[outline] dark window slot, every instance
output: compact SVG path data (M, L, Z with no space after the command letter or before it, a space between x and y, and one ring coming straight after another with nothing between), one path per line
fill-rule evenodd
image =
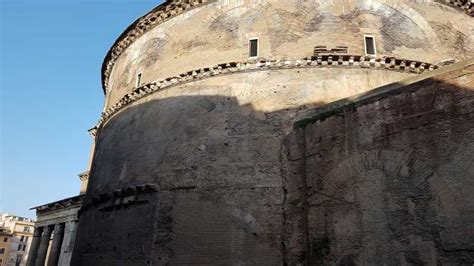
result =
M251 39L249 42L250 47L249 51L250 53L250 57L258 57L258 39Z

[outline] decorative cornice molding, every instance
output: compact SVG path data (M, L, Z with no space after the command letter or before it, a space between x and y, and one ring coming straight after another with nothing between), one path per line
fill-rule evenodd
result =
M233 62L220 64L213 67L203 68L186 72L179 75L155 82L149 83L137 88L131 93L125 95L115 104L103 112L96 126L88 131L94 131L94 136L105 122L115 114L130 104L155 92L161 91L175 86L215 76L234 73L241 73L247 71L257 71L279 69L306 68L313 68L322 67L331 68L336 67L378 69L419 74L423 72L436 69L438 66L428 63L418 61L401 59L390 57L377 58L358 55L319 55L296 60L254 60L242 62Z
M96 135L97 131L95 127L90 129L89 128L88 132L90 136L94 139Z
M158 192L158 187L154 184L145 183L147 184L134 185L114 190L115 191L96 192L95 195L87 198L86 199L80 211L81 213L89 208L94 207L102 211L109 211L114 209L142 203L148 202L148 195L154 193Z
M474 0L440 0L441 2L442 3L459 8L465 11L469 16L474 17Z
M154 8L154 9L138 19L127 28L118 38L111 47L103 61L102 68L102 85L104 93L106 93L108 81L112 70L115 63L118 58L127 47L142 35L161 23L192 9L198 7L217 1L218 0L167 0L166 2ZM464 10L469 16L474 17L474 0L438 0L438 2L444 4Z
M85 181L89 179L90 172L88 171L80 174L78 174L78 175L81 181Z
M205 4L217 1L218 0L167 0L166 2L156 7L151 11L138 19L133 23L122 33L109 50L102 64L102 83L104 92L105 94L106 90L110 74L117 59L128 46L145 33L157 25L184 12Z
M423 74L412 77L396 83L392 83L375 89L373 90L364 92L329 103L321 107L319 107L312 112L310 116L295 122L293 125L295 129L303 128L310 124L342 112L345 110L355 110L357 107L371 103L389 96L398 94L407 89L407 87L412 86L413 87L415 83L426 81L430 79L435 82L440 82L435 78L443 75L459 71L459 75L463 76L465 73L459 70L467 69L470 67L474 66L474 58L472 58L447 66L439 68L433 71L427 72Z
M38 214L42 214L53 211L61 209L65 209L70 207L79 206L83 203L82 202L84 195L79 195L72 197L68 198L58 201L39 206L31 208L29 209L31 210L35 209L37 213Z

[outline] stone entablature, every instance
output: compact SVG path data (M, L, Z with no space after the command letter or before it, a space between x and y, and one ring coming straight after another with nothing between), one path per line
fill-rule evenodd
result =
M115 42L105 57L102 67L102 82L104 94L107 90L110 75L117 60L124 50L145 33L154 27L162 23L191 9L215 2L218 0L172 0L161 4L145 15L137 20L124 31ZM441 0L437 2L462 9L470 16L474 16L474 2L471 0Z
M239 72L278 69L318 67L337 67L360 68L368 68L384 70L404 72L418 74L438 68L438 66L429 63L403 59L383 57L385 58L380 58L358 55L332 55L328 54L303 58L299 60L251 60L244 62L233 62L220 64L216 66L189 71L176 76L141 86L136 89L131 93L125 95L115 104L103 113L97 125L88 131L95 136L102 125L111 117L116 113L131 103L152 93L185 83L207 78L219 75Z
M35 225L35 230L27 262L27 266L40 265L44 265L45 261L49 265L69 265L74 245L79 209L81 208L84 195L80 195L75 197L67 198L62 200L31 208L36 210L37 218Z
M148 201L148 194L158 192L158 187L154 184L143 184L139 185L134 185L108 192L97 193L98 195L85 202L84 203L81 210L82 211L86 210L92 206L94 206L98 209L102 211L110 211L119 208L125 207L136 204L143 203Z
M58 201L39 206L31 208L32 210L35 209L38 215L49 213L60 210L61 211L70 207L74 207L81 206L84 196L82 195L78 195L80 196L76 196L68 198ZM35 224L41 224L42 219L38 219Z
M473 16L474 16L474 1L470 0L440 0L439 2L450 5L453 5L465 11L468 15Z

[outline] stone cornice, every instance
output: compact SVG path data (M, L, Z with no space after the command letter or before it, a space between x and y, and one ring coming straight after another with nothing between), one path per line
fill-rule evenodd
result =
M125 49L138 38L151 29L161 23L167 20L196 7L218 1L216 0L166 0L164 3L156 7L151 11L138 19L127 28L118 38L107 53L102 65L102 86L105 94L110 74L116 61ZM438 0L437 2L462 9L470 16L474 18L474 0Z
M156 7L151 11L138 19L133 23L122 33L109 50L102 64L102 85L105 94L110 74L117 59L128 46L145 33L157 25L184 12L199 6L216 1L217 0L167 0L166 2Z
M80 174L78 174L78 175L81 181L85 181L89 179L90 172L88 171Z
M474 17L474 0L438 0L442 3L459 8L465 11L469 16Z
M96 191L93 196L87 198L82 207L81 212L91 207L95 207L102 211L110 211L115 209L124 207L132 205L140 204L148 202L148 195L154 193L158 192L158 187L154 184L145 183L147 184L132 185L111 191L107 191L101 192Z
M215 76L250 71L275 70L281 69L304 68L316 68L320 67L331 68L336 68L340 67L347 68L379 69L383 70L403 72L419 74L423 72L436 69L438 66L424 62L386 57L381 58L367 57L359 55L332 55L328 54L309 57L297 60L254 60L242 62L233 62L220 64L212 67L198 69L186 72L179 75L155 82L149 83L137 88L131 93L125 95L119 101L102 113L101 117L97 125L89 131L93 131L95 136L104 123L115 114L129 105L134 102L155 92L161 91L175 86Z
M10 231L6 232L8 231L0 231L0 235L3 236L13 236L13 234L7 227L6 229Z
M469 68L470 66L474 66L474 59L468 59L449 66L443 67L436 70L395 83L390 84L365 92L342 99L325 105L317 109L308 117L294 123L294 129L304 128L308 125L324 119L337 113L341 113L345 110L354 110L358 107L387 97L391 95L399 94L402 90L419 82L422 82L431 79L436 80L436 77L449 73Z
M47 212L54 211L60 209L64 209L73 206L80 206L84 197L84 195L80 195L76 196L64 199L54 202L31 208L29 209L31 210L35 209L38 214L42 214Z

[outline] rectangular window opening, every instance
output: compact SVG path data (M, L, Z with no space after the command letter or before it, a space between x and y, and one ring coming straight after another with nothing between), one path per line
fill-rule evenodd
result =
M16 259L15 266L19 266L21 264L22 260L22 255L17 255Z
M364 38L365 47L365 51L366 55L376 55L376 52L375 39L373 36L365 35Z
M141 84L142 73L138 73L137 75L136 84L137 89Z
M254 58L258 57L258 39L256 38L249 40L249 56L250 58Z

